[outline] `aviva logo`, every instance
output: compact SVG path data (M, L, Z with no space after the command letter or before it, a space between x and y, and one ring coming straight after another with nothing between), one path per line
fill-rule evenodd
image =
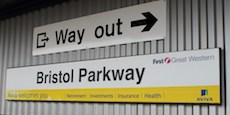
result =
M197 101L202 102L213 101L213 98L208 96L208 90L204 89L202 89L201 92L201 97L199 97L198 96Z
M208 94L208 90L204 89L202 90L201 91L201 96L207 96Z

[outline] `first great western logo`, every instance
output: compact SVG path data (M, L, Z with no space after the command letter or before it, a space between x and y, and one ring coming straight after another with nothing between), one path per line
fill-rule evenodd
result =
M179 57L174 56L176 57L172 57L158 58L159 59L155 58L152 60L152 64L167 64L178 63L182 63L195 62L210 61L211 61L215 60L215 56L213 55L203 55L199 56L189 56L181 57L177 56Z

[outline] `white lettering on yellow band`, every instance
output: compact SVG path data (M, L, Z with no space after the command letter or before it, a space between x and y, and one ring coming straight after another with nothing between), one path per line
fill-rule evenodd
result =
M136 102L159 103L163 103L161 102L168 103L220 103L220 91L219 93L220 87L218 86L185 86L183 87L154 87L132 88L98 88L92 89L94 88L88 89L65 89L43 90L7 90L6 95L6 99L9 100L28 100L49 101L77 101L81 102L85 101L96 102Z

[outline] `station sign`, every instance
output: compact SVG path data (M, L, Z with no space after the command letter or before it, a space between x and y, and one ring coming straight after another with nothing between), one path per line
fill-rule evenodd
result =
M33 66L29 67L11 68L7 69L6 94L6 100L21 100L44 101L67 101L90 102L118 102L151 103L199 103L220 104L220 66L219 49L210 49L206 50L187 51L170 53L155 54L127 57L94 60L44 65Z
M160 39L164 39L166 34L166 1L161 0L128 7L96 14L86 16L64 21L37 27L34 28L33 37L33 55L39 55L60 52L69 51L88 48L92 48L96 47L113 45L143 41Z

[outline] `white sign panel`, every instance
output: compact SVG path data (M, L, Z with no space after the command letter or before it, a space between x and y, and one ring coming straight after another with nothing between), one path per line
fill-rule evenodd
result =
M53 101L76 101L117 102L148 102L152 103L156 102L175 103L220 103L220 74L219 49L213 49L209 50L204 50L183 52L159 54L155 54L138 56L117 58L98 60L67 63L56 64L35 66L30 67L14 68L8 69L7 72L6 99L11 100L30 100Z
M150 40L163 39L166 34L166 1L161 0L134 6L119 9L97 14L82 17L47 25L42 26L34 28L33 39L33 55L38 55L59 52L75 50L80 49L89 48L127 43L143 41Z

